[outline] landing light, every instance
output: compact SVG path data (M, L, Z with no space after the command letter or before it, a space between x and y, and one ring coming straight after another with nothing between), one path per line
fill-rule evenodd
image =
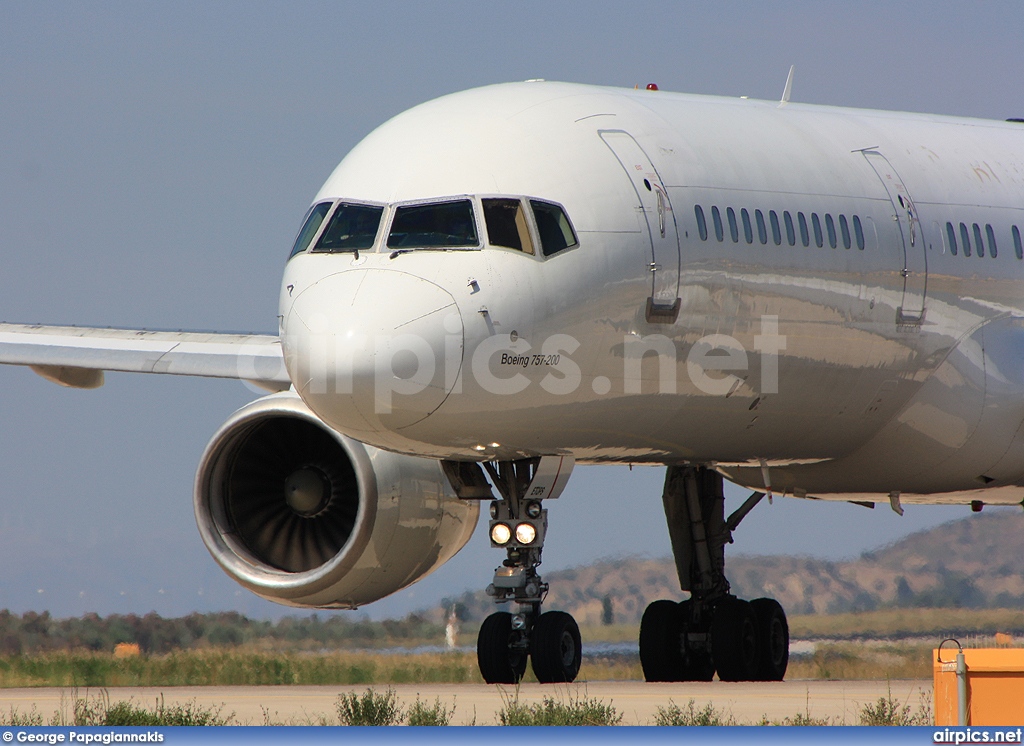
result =
M507 524L501 523L497 523L492 526L490 534L491 535L491 539L495 544L504 545L510 541L512 535L511 530Z
M516 526L515 532L517 541L522 544L530 544L536 539L537 533L536 529L531 523L521 523Z

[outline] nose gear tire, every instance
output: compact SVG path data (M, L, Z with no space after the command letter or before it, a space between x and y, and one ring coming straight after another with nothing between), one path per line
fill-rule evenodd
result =
M572 683L578 674L581 663L581 638L577 623L570 614L559 611L548 611L539 616L530 634L530 654L534 673L539 683Z
M507 612L496 612L485 619L478 634L477 651L479 671L487 684L516 684L522 679L527 663L527 651L516 646L521 634L512 629L512 615Z

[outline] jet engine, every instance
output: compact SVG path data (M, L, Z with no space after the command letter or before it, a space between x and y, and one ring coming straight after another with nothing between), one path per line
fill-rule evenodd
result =
M195 482L194 504L197 523L204 542L218 564L238 583L265 599L290 606L352 608L378 600L424 577L456 554L467 542L478 520L478 502L459 500L436 461L387 452L355 441L325 426L293 392L266 396L236 411L211 439L202 457Z

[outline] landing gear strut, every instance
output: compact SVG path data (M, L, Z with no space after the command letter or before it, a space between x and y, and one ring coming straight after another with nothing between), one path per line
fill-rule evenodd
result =
M639 643L641 663L647 681L710 681L716 671L722 681L764 680L782 681L788 664L789 633L785 612L775 599L763 598L748 602L735 597L725 576L724 544L731 542L731 532L765 495L756 492L726 520L722 477L707 467L670 466L667 473L663 500L680 586L692 596L681 603L659 599L648 606L642 618Z
M542 500L558 498L572 470L573 458L554 456L484 464L491 482L502 496L490 503L489 534L492 546L506 550L506 557L486 591L499 604L514 603L513 612L499 611L486 618L479 632L477 650L481 675L487 683L517 684L524 675L528 657L539 683L567 683L575 680L581 664L581 639L577 624L571 615L560 611L540 612L549 587L538 572L547 526L547 510L542 507ZM478 499L483 496L482 474L466 465L446 465L445 469L458 495ZM494 497L487 487L485 496Z

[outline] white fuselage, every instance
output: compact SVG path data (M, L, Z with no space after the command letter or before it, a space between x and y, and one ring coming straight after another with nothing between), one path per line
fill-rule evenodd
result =
M314 202L342 200L384 208L373 247L356 252L298 252L286 266L279 309L286 364L297 391L315 413L340 432L380 448L435 458L489 460L568 452L583 462L713 463L733 481L762 488L767 473L776 492L840 499L877 499L896 491L912 502L1020 502L1024 495L1024 268L1016 226L1024 227L1024 124L533 82L487 87L428 102L382 125L345 157ZM477 245L395 248L391 221L403 206L469 199L476 222ZM533 252L495 246L486 210L501 200L519 199ZM565 209L577 244L545 257L546 237L533 199Z

